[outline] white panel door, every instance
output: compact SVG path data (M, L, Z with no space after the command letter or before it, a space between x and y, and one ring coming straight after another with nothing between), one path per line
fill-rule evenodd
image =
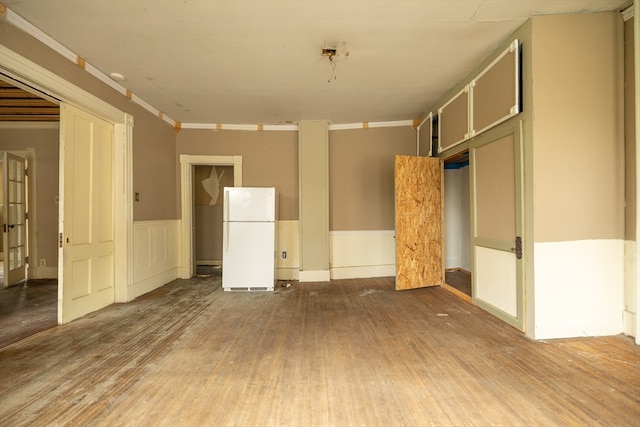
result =
M65 323L108 305L114 303L114 126L109 123L66 104L61 104L61 169L60 196L61 200L60 225L61 244L59 266L59 287L61 307L59 311L59 323Z
M472 291L474 303L521 330L525 330L524 319L523 241L522 198L522 159L520 127L516 126L499 132L489 132L480 138L471 148L470 172L472 180L471 191L473 207L472 233L473 251L473 262Z
M7 287L25 280L26 276L26 188L25 159L6 152L3 155L3 205L2 214L4 266L4 286Z

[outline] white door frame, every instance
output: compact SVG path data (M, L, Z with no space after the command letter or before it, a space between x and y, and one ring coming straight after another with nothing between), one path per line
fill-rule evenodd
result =
M194 254L193 229L194 225L193 214L193 169L195 165L220 166L233 166L234 170L234 187L242 187L242 156L224 156L192 155L182 154L180 157L181 181L181 251L180 260L179 277L183 279L188 279L192 277L194 273Z
M114 172L116 190L114 195L115 213L114 217L115 235L115 269L114 273L115 285L115 302L124 302L128 300L127 293L128 287L132 282L132 231L133 225L132 202L133 198L132 181L133 116L128 114L35 63L27 59L4 46L0 45L0 71L17 81L29 86L57 100L74 106L114 124L115 153ZM58 318L61 318L60 308L61 302L59 294L59 307ZM59 174L65 173L60 169Z

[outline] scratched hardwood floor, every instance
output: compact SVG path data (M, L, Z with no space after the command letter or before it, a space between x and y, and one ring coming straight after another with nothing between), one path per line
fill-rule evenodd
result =
M624 336L534 342L488 314L440 288L395 292L393 278L333 281L329 284L292 282L290 288L280 287L273 293L224 293L220 288L220 277L175 281L132 302L114 305L64 326L47 330L0 350L0 426L356 426L501 425L505 426L604 425L632 426L640 424L640 348Z
M6 346L39 332L57 326L57 301L58 291L56 279L39 279L30 280L8 288L0 288L0 349Z

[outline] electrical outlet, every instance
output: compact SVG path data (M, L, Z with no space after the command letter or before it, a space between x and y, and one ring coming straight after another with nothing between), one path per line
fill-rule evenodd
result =
M282 251L282 259L286 259L287 257L287 253L286 251Z
M46 267L46 259L40 259L39 262L39 266L42 267Z

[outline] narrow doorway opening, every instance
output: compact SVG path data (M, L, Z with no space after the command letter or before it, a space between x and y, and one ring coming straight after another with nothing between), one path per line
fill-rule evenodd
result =
M0 330L0 348L57 325L58 295L57 262L58 257L57 244L58 209L57 202L59 167L58 161L59 145L59 105L6 79L0 81L0 97L7 107L0 115L0 138L3 142L3 151L0 155L0 217L2 226L0 242L0 322L3 326ZM5 152L10 159L8 164L4 163Z
M472 268L470 230L469 153L468 150L457 154L445 160L444 183L445 215L445 287L467 301L471 302L472 296Z
M200 253L200 260L196 251L197 240L202 238L204 245L206 239L213 240L218 239L210 234L203 233L203 225L199 229L196 224L196 206L195 195L199 188L209 197L208 204L214 199L200 184L198 188L195 177L196 166L215 166L216 172L214 177L210 169L208 176L205 172L203 180L212 179L205 184L211 193L215 193L216 186L212 184L217 176L218 184L218 191L217 201L223 192L226 179L230 179L234 187L242 187L242 156L224 156L194 155L180 154L181 196L181 245L183 249L181 253L181 261L179 277L183 279L188 279L197 275L198 260L202 266L209 264L216 265L216 259L221 265L222 253L222 222L220 222L219 233L220 244L218 257L213 250L215 244L211 245L212 251ZM218 168L228 166L220 182L221 170ZM220 217L222 219L222 212L220 207ZM208 219L208 225L212 220ZM212 242L206 242L207 246ZM230 178L225 177L230 174Z
M223 241L223 223L224 187L234 187L234 167L230 165L193 165L193 206L194 228L193 239L194 243L196 275L200 277L221 276Z

